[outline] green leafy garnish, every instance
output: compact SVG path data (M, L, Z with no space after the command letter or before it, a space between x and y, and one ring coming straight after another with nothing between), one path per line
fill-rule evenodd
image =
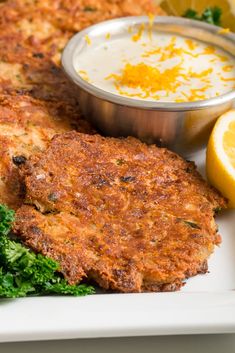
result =
M221 20L222 10L218 7L214 6L216 7L208 7L200 14L196 11L192 9L188 9L183 15L183 17L205 22L211 24L219 26L221 25Z
M59 264L53 260L40 254L36 254L24 246L19 241L10 239L10 232L12 223L14 220L14 212L3 205L0 205L0 297L14 298L19 297L23 297L29 295L56 294L80 296L94 293L94 288L85 284L75 285L69 285L59 272Z
M0 205L0 232L1 236L7 235L10 231L12 223L14 220L14 211L9 209L3 205Z

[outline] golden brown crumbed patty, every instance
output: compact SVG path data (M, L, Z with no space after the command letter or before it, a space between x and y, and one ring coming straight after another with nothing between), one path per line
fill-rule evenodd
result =
M76 88L68 80L62 70L55 62L59 63L61 53L67 41L76 31L106 18L111 18L124 15L146 13L150 11L158 13L160 9L153 5L152 0L140 0L136 6L128 0L120 1L81 1L77 0L57 1L10 0L0 4L0 94L4 95L0 100L0 137L2 142L0 166L1 175L0 194L0 202L4 202L15 209L20 203L19 194L19 184L18 173L11 161L12 155L20 155L25 142L19 140L17 131L23 131L24 141L31 141L25 147L25 152L27 156L40 146L43 140L34 137L41 136L41 123L43 123L45 141L51 138L55 133L68 131L75 128L74 123L74 116L78 119L79 130L88 133L93 133L93 129L84 122L81 124ZM4 134L6 121L3 114L6 104L14 118L12 130L14 133L8 135ZM44 122L38 122L38 112L43 106L44 112ZM35 122L35 128L26 128L30 121ZM28 121L20 119L24 114L28 114ZM18 108L27 101L26 110ZM62 115L66 126L63 130L61 119ZM55 107L51 117L50 112L51 106ZM37 98L27 100L26 96ZM52 130L49 124L54 120ZM84 130L79 127L86 124ZM58 122L54 117L60 117ZM21 113L17 116L19 109Z
M86 121L80 119L78 114L62 103L48 102L44 102L25 96L16 96L0 95L0 188L0 203L3 203L15 209L21 204L22 189L19 177L17 165L24 163L27 158L32 154L45 149L52 137L56 134L65 132L75 128L83 132L90 132L91 129Z
M63 102L72 106L78 108L76 87L67 79L62 69L53 63L48 56L48 55L43 52L41 46L36 46L33 48L26 44L20 34L16 35L6 31L3 34L0 30L0 93L29 95L42 100Z
M59 29L65 31L77 32L91 25L108 19L126 16L135 16L149 14L161 15L166 13L151 0L140 0L137 2L134 0L50 0L39 0L35 1L25 0L8 0L1 6L0 21L0 26L6 26L10 23L14 23L19 31L25 31L27 35L35 36L43 40L47 38L52 37L54 32ZM40 26L40 21L44 25Z
M155 5L153 0L140 0L137 2L134 0L85 0L40 0L36 1L20 0L10 0L1 6L0 17L0 29L4 29L8 28L13 33L21 33L24 37L32 46L36 45L40 45L45 53L50 54L54 61L59 64L61 52L69 38L75 33L93 24L109 19L132 15L142 15L150 13L160 15L165 13L159 7Z
M103 288L123 292L162 291L179 289L187 277L206 271L207 258L213 251L214 245L221 242L214 219L215 210L225 206L225 201L214 189L210 188L197 172L194 164L185 161L173 152L153 146L148 146L133 138L118 139L102 137L98 135L91 136L74 132L69 132L54 137L47 150L31 157L21 169L21 175L25 179L26 195L25 205L17 211L15 229L26 244L35 250L59 261L62 272L70 283L77 283L82 279L87 277L93 279Z
M40 48L40 52L48 55L56 64L60 64L60 60L61 54L68 40L72 37L73 33L66 31L61 30L55 27L49 22L39 14L35 14L32 19L30 16L26 16L18 14L17 21L11 20L7 24L1 24L2 20L1 11L0 12L0 32L4 35L6 30L12 37L21 37L21 39L18 43L22 44L23 43L30 47L30 51L34 53L37 49L35 48Z

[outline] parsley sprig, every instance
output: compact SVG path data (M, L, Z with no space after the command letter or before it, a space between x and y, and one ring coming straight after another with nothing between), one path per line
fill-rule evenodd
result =
M94 288L85 284L75 285L69 285L65 279L59 274L59 264L53 260L40 254L36 254L24 246L17 240L12 240L9 235L10 233L12 223L14 220L14 212L3 205L0 205L0 297L15 298L30 295L56 294L67 295L81 296L94 293Z
M216 7L208 7L200 14L196 11L192 9L188 9L183 15L183 17L205 22L211 24L219 26L221 25L221 19L222 11L219 7L215 6Z

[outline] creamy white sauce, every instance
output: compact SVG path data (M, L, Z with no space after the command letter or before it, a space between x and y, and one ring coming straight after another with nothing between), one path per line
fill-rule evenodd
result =
M114 39L107 35L102 44L96 44L91 41L87 40L87 48L78 57L75 63L75 68L77 72L81 77L97 87L114 94L151 101L162 101L175 102L192 101L211 98L228 92L235 88L235 59L230 55L219 48L213 47L208 44L181 36L161 33L154 31L151 36L145 30L137 41L133 41L133 34L128 33L124 36ZM136 85L132 87L126 83L120 81L124 68L127 63L131 64L136 70L136 65L146 65L164 74L159 79L163 86L156 90L155 76L149 80L154 85L154 89L151 93L148 88ZM175 67L179 67L179 75L172 78L172 87L166 87L165 78L170 80L171 76L164 71ZM141 71L137 71L137 80L146 82L146 78Z

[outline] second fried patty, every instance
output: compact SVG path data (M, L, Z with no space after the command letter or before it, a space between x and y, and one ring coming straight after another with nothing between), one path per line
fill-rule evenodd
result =
M45 149L52 137L56 134L62 133L71 130L75 128L79 131L86 132L92 131L88 123L80 118L76 111L62 102L50 102L38 100L23 95L19 96L0 95L0 192L0 203L6 204L15 210L22 202L23 190L21 185L17 166L22 165L29 156L37 152Z
M185 278L206 271L206 260L213 251L214 245L220 242L214 218L215 209L225 206L225 202L215 190L211 188L202 180L193 163L189 163L170 151L152 146L148 146L133 138L119 139L102 137L98 135L91 136L74 132L69 132L55 137L46 152L32 156L20 172L25 180L26 192L25 205L18 210L15 230L27 245L36 250L60 262L61 270L70 283L77 283L86 277L94 279L102 288L125 292L175 290L181 287Z

